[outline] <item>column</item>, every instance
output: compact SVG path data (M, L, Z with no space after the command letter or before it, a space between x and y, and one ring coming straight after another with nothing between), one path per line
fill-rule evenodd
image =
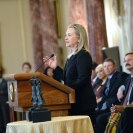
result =
M87 11L88 29L89 41L89 45L91 53L93 60L94 60L99 63L103 62L102 61L102 52L101 52L103 47L107 47L108 45L107 41L106 28L105 22L104 5L103 0L86 0Z
M57 26L55 6L55 1L51 0L30 0L30 4L31 18L32 27L33 45L33 52L34 57L35 65L37 68L43 61L43 57L47 55L49 56L52 54L56 53L57 45ZM40 71L44 71L42 70L40 69Z

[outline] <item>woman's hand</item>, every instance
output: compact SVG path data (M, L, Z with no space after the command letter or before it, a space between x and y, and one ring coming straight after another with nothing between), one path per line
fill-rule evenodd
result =
M57 61L56 56L53 57L49 59L49 57L47 56L43 58L43 61L46 63L44 64L50 67L50 68L55 69L57 66Z

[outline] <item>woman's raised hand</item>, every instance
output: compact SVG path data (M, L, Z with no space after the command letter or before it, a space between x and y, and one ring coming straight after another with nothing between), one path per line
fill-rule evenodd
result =
M43 61L46 63L44 64L50 67L50 68L55 69L57 66L57 61L56 56L55 56L51 58L47 56L43 58Z

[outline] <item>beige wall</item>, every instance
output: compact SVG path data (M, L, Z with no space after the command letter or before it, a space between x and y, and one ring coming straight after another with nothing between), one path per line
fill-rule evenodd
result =
M29 0L0 0L0 63L5 69L5 74L13 73L17 73L21 72L21 66L24 61L29 61L32 65L35 69L33 55L32 38L31 27L30 17ZM68 0L56 0L57 6L58 19L58 23L60 35L58 39L58 45L59 47L58 52L59 60L61 60L61 64L64 64L66 58L69 51L65 46L64 38L67 27L69 23L69 19L68 12L69 14L68 7ZM60 52L62 51L63 53Z
M0 51L0 62L5 69L5 73L16 73L21 72L21 66L24 61L28 61L33 65L32 41L31 32L30 18L29 9L29 4L28 0L0 0Z

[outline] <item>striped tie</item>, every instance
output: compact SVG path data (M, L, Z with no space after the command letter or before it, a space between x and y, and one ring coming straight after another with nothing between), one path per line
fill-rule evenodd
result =
M105 94L107 95L105 96L107 96L109 92L110 80L110 78L107 79Z
M123 103L123 105L128 105L129 103L130 98L133 88L132 90L133 86L133 78L131 78L131 80L128 90L127 94Z

